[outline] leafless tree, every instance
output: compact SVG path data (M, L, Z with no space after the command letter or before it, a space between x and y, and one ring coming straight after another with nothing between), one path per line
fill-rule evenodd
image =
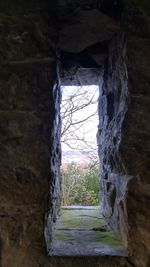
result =
M87 154L89 150L89 156L92 155L92 159L96 154L96 132L93 125L94 120L96 124L97 115L98 117L97 110L97 104L98 92L97 87L90 88L92 87L67 87L69 88L62 87L63 95L61 107L62 129L61 136L61 140L62 144L65 144L68 148L77 150ZM95 135L95 138L91 138L92 135Z

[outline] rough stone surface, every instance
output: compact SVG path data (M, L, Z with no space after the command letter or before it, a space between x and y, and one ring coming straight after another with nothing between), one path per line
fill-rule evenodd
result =
M149 135L150 131L148 121L150 112L149 93L149 70L150 62L149 47L150 43L149 36L149 20L142 16L134 16L127 28L127 63L126 61L124 40L121 35L113 36L119 29L118 24L111 19L105 26L106 18L93 10L95 16L92 20L92 26L89 25L92 17L88 17L89 11L84 11L84 22L79 30L79 23L73 19L77 26L72 27L61 25L61 37L63 33L67 41L62 43L62 48L68 46L71 52L79 52L99 41L112 39L110 46L108 62L105 66L104 82L100 99L101 104L99 134L101 138L98 145L103 148L100 153L103 164L102 169L102 183L104 191L103 204L105 203L104 213L110 226L120 232L124 241L127 246L132 257L126 259L118 257L86 258L67 258L63 257L59 258L48 257L46 253L44 234L46 238L50 228L50 224L56 216L58 210L60 186L59 173L58 167L60 163L59 138L59 103L60 99L59 84L54 85L56 79L55 68L55 49L58 36L57 31L60 26L56 27L51 13L47 12L47 3L39 1L6 1L2 0L0 4L1 11L0 18L0 159L0 267L41 267L58 266L133 267L150 267L150 259L149 190ZM107 30L105 36L100 29L99 25ZM70 36L74 33L75 38L71 40ZM126 66L128 71L128 83L127 78ZM105 137L105 144L101 142ZM46 214L46 227L45 229L45 214Z
M59 45L60 49L64 50L64 51L77 53L94 44L100 42L108 40L110 40L115 33L119 31L119 26L117 22L101 13L97 10L91 10L87 11L82 11L76 14L69 20L69 23L63 23L60 32Z
M104 82L101 91L100 89L99 108L100 120L98 136L99 147L99 151L101 162L101 174L103 209L103 213L111 228L119 232L131 255L133 266L145 267L150 265L149 259L150 257L149 246L150 242L149 207L150 202L149 187L149 139L150 133L149 122L149 92L150 64L149 60L150 58L148 46L150 45L148 36L143 35L144 28L141 23L141 28L136 31L135 24L128 28L127 39L127 61L126 58L126 41L119 35L113 39L110 45L108 60L106 66L104 76ZM147 23L147 29L149 26L149 20L144 19ZM132 36L134 28L136 33Z
M50 252L48 253L51 255L60 256L64 255L69 256L105 256L103 255L116 256L114 255L125 257L127 256L127 252L124 248L121 241L114 233L107 229L106 223L103 217L100 212L100 206L68 206L61 209L61 215L54 226L53 234L53 238Z
M127 245L127 227L126 208L124 202L126 193L127 185L131 178L125 173L123 164L120 157L119 148L121 141L122 124L127 110L127 99L128 95L127 80L126 53L126 44L124 34L120 34L114 38L110 44L109 53L104 72L103 84L100 89L99 106L99 114L100 120L97 138L100 158L101 170L101 184L102 206L102 212L111 228L123 234L124 243Z
M134 180L130 184L127 199L127 207L129 230L129 248L133 256L135 257L134 264L141 267L150 265L150 208L150 182L149 178L150 170L150 123L149 125L150 117L150 49L149 51L150 43L149 34L143 34L144 30L150 28L150 21L145 16L144 19L145 23L141 25L140 29L133 35L128 38L127 50L128 52L128 82L130 97L130 101L128 111L125 118L122 135L122 144L120 150L121 154L126 170L129 174L134 176ZM137 28L134 23L135 30Z
M53 103L53 107L51 107L51 110L54 110L54 119L52 125L52 126L49 137L51 141L50 154L50 188L49 207L48 211L46 215L45 236L47 250L48 252L50 245L51 247L52 235L53 223L57 221L56 220L58 216L60 211L61 199L61 176L60 172L61 156L61 148L60 144L61 128L60 107L61 96L61 92L59 84L58 85L57 81L53 88L53 97L52 95Z
M52 50L56 37L55 26L50 29L50 19L45 11L41 16L40 12L27 12L23 13L14 15L1 14L0 19L1 44L0 48L0 152L0 241L0 266L4 267L47 266L45 255L46 253L44 235L45 214L49 207L49 188L54 176L58 175L54 169L58 159L53 154L59 154L57 143L57 130L56 115L57 95L54 86L55 76L55 56ZM51 25L54 25L51 19ZM51 173L50 170L50 162L51 164Z
M75 67L68 71L64 71L63 76L61 73L61 85L64 86L64 85L67 86L75 85L76 86L88 85L89 87L90 83L92 85L99 85L102 76L103 70L104 69L93 69L95 68L90 69L82 68L78 68L78 69Z

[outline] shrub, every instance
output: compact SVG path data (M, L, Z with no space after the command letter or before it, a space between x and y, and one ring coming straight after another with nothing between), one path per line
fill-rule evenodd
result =
M73 163L66 165L66 168L62 170L62 205L98 205L99 203L99 169L97 165L93 163L89 164L85 169L85 167L83 168Z

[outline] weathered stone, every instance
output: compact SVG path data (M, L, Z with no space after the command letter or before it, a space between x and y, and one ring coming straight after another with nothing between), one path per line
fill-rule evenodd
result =
M114 36L120 29L117 22L95 10L91 11L81 11L74 17L71 13L73 23L69 26L66 22L62 22L61 27L54 22L54 14L48 12L46 1L6 1L2 0L0 4L0 109L0 228L0 266L5 267L35 267L64 266L129 267L133 266L140 267L149 267L150 248L149 201L149 161L150 157L149 144L149 79L149 19L140 15L133 17L127 28L127 51L128 61L126 61L126 42L121 35ZM80 52L94 44L106 40L111 40L107 64L105 66L103 85L100 95L99 113L100 117L98 141L101 155L103 199L103 211L111 228L121 233L124 242L127 246L132 257L126 259L118 257L85 258L51 258L47 256L44 235L44 229L47 242L51 242L51 227L59 210L60 196L60 180L59 176L60 154L60 146L59 142L60 130L59 105L61 96L55 73L56 58L55 53L59 27L60 31L60 48L72 52ZM78 22L79 15L83 18ZM93 59L95 54L91 54Z
M130 183L128 196L127 199L128 222L130 226L129 231L129 247L131 252L135 257L135 265L144 266L149 266L149 258L150 252L149 248L150 240L149 208L150 202L149 203L150 195L148 188L149 188L149 170L150 148L149 144L150 130L149 120L150 94L150 85L148 81L150 80L150 74L149 70L150 62L149 50L148 48L150 44L149 38L141 38L141 34L140 36L129 37L128 48L128 69L129 80L130 104L124 124L122 138L121 155L128 173L132 174L135 178L134 182Z
M68 52L72 52L77 53L92 45L103 41L110 40L115 33L119 31L119 25L114 20L107 16L101 13L97 10L90 10L88 11L82 11L78 14L70 19L69 24L63 25L61 30L60 32L59 45L60 49Z
M121 233L123 240L133 257L132 260L133 264L140 267L149 266L149 250L150 238L149 234L150 230L149 225L149 195L148 191L149 185L149 157L150 159L149 143L150 129L147 121L149 117L149 69L149 37L146 39L141 37L141 32L136 32L139 36L134 36L130 37L128 32L127 51L128 61L126 61L126 42L119 36L114 38L110 44L107 66L104 73L104 82L99 102L99 113L102 118L100 119L98 139L101 164L101 181L102 187L101 191L103 203L103 213L107 220L111 228Z
M31 111L35 111L39 110L48 111L50 106L51 101L52 89L49 88L49 84L54 82L54 71L51 66L47 67L43 66L32 66L28 67L24 66L18 66L17 68L13 66L13 69L8 67L7 72L3 70L0 75L1 78L0 87L4 89L0 91L1 100L0 98L1 110L12 110ZM32 91L30 90L32 86Z
M50 31L47 22L47 14L45 17L37 12L37 14L25 14L13 16L8 16L4 14L0 16L1 40L0 59L1 57L0 70L0 129L0 154L1 158L0 167L0 223L1 229L0 238L1 242L0 251L0 265L5 267L8 266L16 267L27 266L46 266L47 259L45 256L45 242L44 238L45 214L48 209L49 204L50 152L52 146L51 137L55 123L55 98L53 87L55 80L55 56L53 53L52 47L48 40L48 32L51 32L54 44L56 34L55 27ZM42 60L46 57L51 57L51 61Z
M123 202L125 197L127 188L126 187L129 178L125 175L123 175L124 167L121 161L119 153L119 146L121 141L121 137L122 125L127 109L127 79L126 56L126 51L124 35L116 36L110 45L108 60L107 65L104 72L104 82L102 88L100 88L101 92L101 96L99 100L99 113L101 120L99 127L98 139L100 160L101 165L102 179L101 181L102 187L101 191L103 204L103 214L112 228L117 231L122 233L125 244L127 240L125 241L127 234L127 226L126 226L119 222L124 220L118 218L127 217L123 214L124 210L120 213L119 206L119 202ZM125 227L123 230L124 225ZM127 218L126 221L127 224Z

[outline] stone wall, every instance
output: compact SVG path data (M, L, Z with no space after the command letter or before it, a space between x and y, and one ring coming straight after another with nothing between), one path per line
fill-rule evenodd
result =
M150 53L149 49L150 45L150 21L148 18L140 16L133 17L131 26L128 30L127 57L128 55L128 84L130 99L128 110L125 118L122 135L122 144L120 148L121 156L128 174L134 176L134 180L130 184L128 189L127 204L129 231L129 235L128 239L130 252L135 258L134 264L141 267L150 265L150 221L149 223L150 213L149 209L150 205L150 181L149 177L150 171L149 167L150 165L150 124L147 122L150 121Z
M61 158L61 147L60 143L61 133L61 124L60 111L61 91L59 83L56 76L56 82L53 88L53 93L51 98L52 104L50 108L51 112L54 112L54 119L51 125L51 129L49 137L51 142L50 141L51 144L49 148L48 146L50 153L50 164L49 168L50 174L50 179L48 189L50 194L49 197L49 201L48 212L46 213L45 222L45 233L46 249L48 253L49 249L50 251L52 238L53 230L53 224L55 223L60 212L61 198L61 176L60 172Z
M128 90L127 81L126 50L126 41L123 33L115 36L110 43L108 58L105 65L103 84L100 88L99 107L99 115L100 121L98 129L98 135L97 135L101 169L101 184L102 212L107 221L110 226L110 228L121 234L127 248L127 222L125 201L126 189L128 182L131 178L125 171L124 166L119 153L119 147L121 142L122 126L127 109Z
M133 17L131 23L126 29L126 39L120 34L112 40L110 44L108 60L106 62L103 85L100 91L99 108L100 121L98 134L99 152L101 163L101 183L102 205L103 213L110 227L121 234L124 243L128 249L134 266L144 267L150 265L150 254L149 250L150 238L149 234L150 230L149 219L149 175L149 144L150 128L147 122L149 119L149 75L150 57L148 48L150 44L149 39L149 19L137 15Z
M45 216L50 207L49 203L50 199L49 192L53 189L52 185L54 180L54 176L58 176L58 162L60 157L58 139L59 132L57 131L59 122L57 115L58 87L54 86L56 78L56 68L54 48L57 36L57 32L52 17L48 16L46 8L43 11L43 4L38 6L40 10L28 9L16 10L15 15L10 4L10 9L0 15L0 30L1 34L0 53L0 156L0 245L0 266L6 267L41 266L46 266L46 252L44 236ZM55 215L51 208L51 213L52 219Z
M44 234L48 243L50 242L48 235L51 229L50 223L55 220L59 205L60 182L59 178L60 151L59 136L60 132L59 103L61 98L59 84L56 78L55 50L60 26L48 9L47 3L38 1L13 1L5 0L0 3L1 12L0 18L0 136L0 263L2 267L30 267L67 266L126 267L149 267L149 245L150 241L149 236L150 229L149 222L149 126L147 122L149 114L149 25L146 19L139 17L134 18L127 31L127 54L128 58L126 62L126 48L124 35L115 35L119 30L118 25L111 19L95 11L92 15L84 12L82 25L85 32L79 31L82 42L78 42L78 47L69 34L75 34L75 38L79 38L77 29L70 27L63 31L64 37L72 41L69 52L79 52L94 43L112 39L110 46L108 61L106 65L103 86L100 98L100 120L104 119L100 124L101 140L99 140L101 159L103 163L102 174L104 194L103 201L104 212L111 228L121 232L124 242L128 247L132 257L125 259L119 257L83 258L51 258L47 256ZM91 34L87 30L87 23L92 20ZM95 27L91 15L99 22ZM66 41L61 43L63 48L67 45ZM98 30L107 28L106 33ZM127 84L127 69L129 79ZM93 30L98 33L93 35ZM78 28L82 28L79 22ZM103 141L105 135L105 145Z

